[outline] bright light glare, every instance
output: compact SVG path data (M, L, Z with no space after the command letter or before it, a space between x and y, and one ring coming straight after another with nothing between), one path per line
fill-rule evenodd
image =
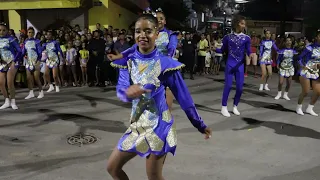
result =
M240 4L243 3L248 3L250 1L244 0L235 0L235 2Z

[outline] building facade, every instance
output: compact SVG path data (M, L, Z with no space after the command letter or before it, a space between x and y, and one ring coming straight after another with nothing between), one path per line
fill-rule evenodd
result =
M0 2L0 18L9 24L9 28L15 30L15 32L19 32L19 30L32 26L37 30L41 30L45 28L49 25L57 21L62 20L68 22L72 25L79 24L81 28L88 27L92 30L95 30L96 23L100 23L102 26L107 27L111 25L114 27L127 29L130 24L136 19L138 12L149 5L147 0L88 0L41 0L37 1L29 0L8 0L4 2Z

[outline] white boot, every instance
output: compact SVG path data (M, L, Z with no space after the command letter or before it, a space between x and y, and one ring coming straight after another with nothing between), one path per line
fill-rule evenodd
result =
M223 116L228 117L230 117L230 113L228 111L227 106L222 106L221 112Z
M18 108L16 104L15 99L11 99L11 106L13 110L17 110Z
M60 92L59 86L55 86L56 90L56 92Z
M26 101L28 99L34 98L35 97L34 92L35 91L31 90L30 89L29 94L26 98L25 96Z
M302 104L298 104L296 109L296 113L300 115L304 115L302 108Z
M233 112L234 114L239 116L240 114L240 113L237 108L237 106L234 106L233 108Z
M288 92L284 92L283 99L284 97L284 99L289 101L290 99L288 96Z
M5 109L9 107L10 107L10 100L11 99L7 98L6 97L5 102L0 108L0 110Z
M270 91L269 87L268 89L268 84L265 84L264 88L265 90Z
M313 116L318 116L318 114L316 114L313 110L314 105L311 105L309 104L306 110L307 113Z
M278 93L276 97L275 96L275 100L279 100L282 94L282 91L278 91Z
M259 91L263 91L264 85L262 84L260 84Z
M40 99L44 97L44 93L42 89L39 93L38 97L36 98Z
M52 92L54 90L54 86L51 84L50 83L49 88L47 91L48 92Z

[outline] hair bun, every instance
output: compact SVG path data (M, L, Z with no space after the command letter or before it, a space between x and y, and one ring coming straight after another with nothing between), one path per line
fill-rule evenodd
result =
M159 8L155 11L158 12L162 12L163 14L163 12L162 8Z
M6 26L8 25L4 22L0 22L0 25L8 27Z

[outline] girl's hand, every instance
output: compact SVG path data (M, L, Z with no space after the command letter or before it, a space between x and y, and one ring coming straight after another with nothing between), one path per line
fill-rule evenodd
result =
M132 85L127 89L126 94L128 98L137 98L141 96L143 94L149 92L151 92L151 90L148 90L144 89L139 85Z
M122 57L122 55L120 54L116 55L112 54L108 54L107 56L110 61L114 61L115 60L123 58Z
M204 133L205 135L205 139L210 139L212 134L212 130L210 128L206 128Z

